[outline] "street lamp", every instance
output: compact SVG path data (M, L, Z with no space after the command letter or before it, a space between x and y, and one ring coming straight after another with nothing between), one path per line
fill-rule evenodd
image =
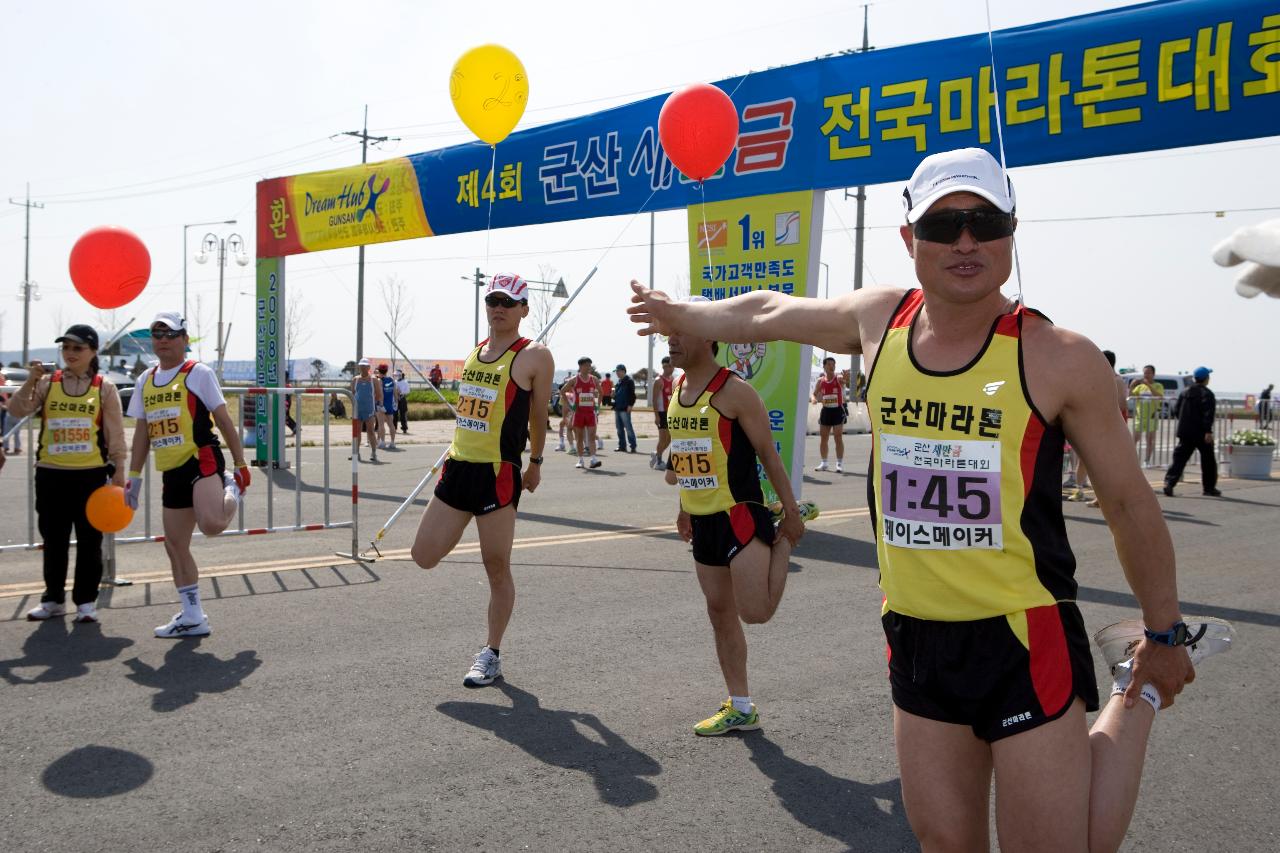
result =
M187 315L187 259L188 255L187 246L187 232L189 228L194 227L223 224L228 225L235 225L237 220L233 219L231 220L202 222L189 224L183 226L183 240L184 244L182 252L183 260L183 287L182 316L185 322Z
M223 367L225 352L225 341L223 333L223 297L224 275L228 249L234 254L236 263L241 266L247 266L251 261L245 251L243 239L237 234L232 234L225 238L221 238L211 232L203 238L200 252L196 256L197 263L203 264L209 260L210 254L216 250L219 269L219 291L217 337L217 377L220 384L223 379Z

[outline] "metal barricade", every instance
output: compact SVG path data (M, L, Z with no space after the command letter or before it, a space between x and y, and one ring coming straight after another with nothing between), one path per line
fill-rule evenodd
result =
M275 478L277 469L264 468L261 475L266 481L266 525L262 527L245 527L245 503L241 501L236 526L217 536L245 535L344 528L351 528L353 554L359 549L358 508L358 461L352 452L351 520L333 521L331 513L331 465L330 461L332 417L328 405L331 395L342 396L354 413L354 399L350 388L308 388L223 388L224 398L239 399L239 410L235 419L242 442L244 437L243 408L253 397L266 395L269 399L290 396L301 427L302 403L305 396L323 395L322 484L323 516L320 522L304 523L302 508L302 448L301 429L295 439L293 473L294 480L293 523L276 526L275 521ZM104 583L115 583L115 545L164 541L164 534L154 534L152 525L153 457L144 468L140 510L143 516L143 533L139 536L104 535ZM25 424L27 445L27 542L0 545L0 553L18 550L36 550L42 547L36 536L34 477L34 418L28 418L11 427L5 435L10 435ZM204 535L197 529L192 534L197 537Z

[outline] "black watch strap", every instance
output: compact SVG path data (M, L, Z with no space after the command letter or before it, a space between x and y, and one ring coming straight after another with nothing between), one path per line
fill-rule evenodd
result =
M529 460L530 464L534 464L541 465L544 460L544 456L531 456Z

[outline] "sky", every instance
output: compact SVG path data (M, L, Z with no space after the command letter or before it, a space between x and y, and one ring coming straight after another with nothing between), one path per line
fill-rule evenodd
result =
M131 0L102 4L50 1L7 8L0 68L9 84L0 136L0 195L45 203L31 213L30 273L41 299L31 305L30 346L45 347L70 323L144 326L157 311L181 309L186 258L189 319L206 337L196 355L212 361L219 294L217 264L194 262L204 234L241 235L253 255L255 183L261 179L359 163L359 142L339 133L359 129L367 103L370 132L399 138L369 152L371 162L472 140L447 97L449 70L460 53L481 42L503 43L521 58L530 78L530 104L520 128L578 116L680 87L806 60L861 45L862 7L836 0L653 2L623 13L596 2L449 4L430 2L223 2L213 6ZM1280 136L1242 142L1013 169L1019 204L1019 251L1026 302L1117 353L1120 368L1154 363L1162 373L1212 366L1217 389L1254 392L1280 377L1273 341L1280 321L1280 301L1236 296L1233 271L1212 265L1211 247L1239 227L1280 216ZM649 278L648 215L545 225L377 245L366 249L365 334L367 354L388 355L381 332L390 328L380 292L388 279L405 284L413 314L401 344L415 359L463 358L471 346L474 288L461 280L479 265L536 279L564 277L571 290L596 264L599 270L550 339L557 365L572 366L585 353L602 365L644 366L648 348L624 316L630 278ZM350 248L289 258L289 297L303 324L290 355L342 364L354 355L357 251ZM112 314L93 309L74 292L66 268L71 247L82 232L104 223L126 226L146 241L153 261L152 279L138 300ZM881 48L985 31L983 0L886 0L870 6L871 45ZM901 185L868 187L865 286L911 286L914 274L899 237ZM22 342L23 208L3 203L0 216L0 350L20 350ZM852 291L855 203L837 190L827 193L819 289L835 295ZM254 358L253 267L227 264L223 297L230 360ZM664 290L688 287L684 211L656 214L655 284ZM995 29L1127 5L1103 0L989 1ZM228 219L238 225L188 228L184 224Z

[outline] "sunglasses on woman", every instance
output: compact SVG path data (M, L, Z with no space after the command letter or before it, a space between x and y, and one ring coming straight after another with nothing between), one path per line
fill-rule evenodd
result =
M179 338L186 333L184 330L174 330L166 328L153 328L150 332L151 337L154 339L166 340L165 339L171 340Z
M913 233L916 238L924 241L949 244L957 241L966 227L974 239L980 242L986 242L1008 237L1014 233L1015 227L1013 215L989 208L948 210L924 215L913 226Z
M489 307L500 307L510 309L523 303L520 301L514 300L504 294L491 293L485 296L485 304Z

